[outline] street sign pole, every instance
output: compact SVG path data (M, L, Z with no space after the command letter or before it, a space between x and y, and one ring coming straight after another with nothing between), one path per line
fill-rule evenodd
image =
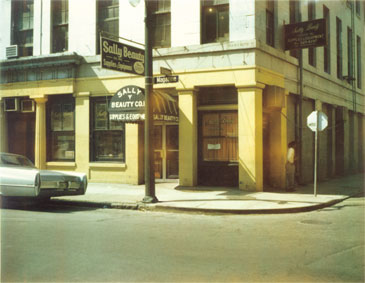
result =
M152 97L153 85L152 62L152 50L150 34L151 22L151 16L149 10L149 1L145 1L145 127L144 131L145 135L144 153L145 159L145 197L143 198L143 202L148 203L154 203L158 202L155 193L154 164L154 159L153 132L153 122Z
M314 169L314 196L317 197L317 171L318 147L318 139L319 121L319 114L317 110L316 120L317 120L316 124L315 133L315 146Z

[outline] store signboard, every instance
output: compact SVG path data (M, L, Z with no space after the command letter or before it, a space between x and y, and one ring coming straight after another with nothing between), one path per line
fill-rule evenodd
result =
M327 35L326 28L326 19L319 19L315 20L284 25L285 34L284 32L285 42L285 50L289 50L306 48L322 46L326 45L327 40L326 33Z
M145 68L145 50L141 49L118 42L107 38L101 37L101 67L107 69L124 72L130 73L138 75L144 76Z

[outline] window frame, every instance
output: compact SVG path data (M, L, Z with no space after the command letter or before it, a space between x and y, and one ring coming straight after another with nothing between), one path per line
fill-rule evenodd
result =
M290 24L293 24L301 21L300 16L300 2L297 0L289 0L289 20ZM290 56L295 57L295 58L299 59L299 50L290 50Z
M119 26L119 0L97 0L96 2L97 16L97 23L96 21L97 29L96 51L96 54L100 54L100 36L102 32L106 32L106 33L116 37L119 38L119 31L120 33ZM103 11L109 9L115 9L117 12L117 16L111 17L106 17L108 16L103 17ZM115 31L111 31L106 29L106 24L110 24L111 22L116 30ZM111 5L106 5L106 3L111 3Z
M52 20L52 53L64 52L68 50L68 34L69 12L69 0L52 0L51 4ZM65 21L57 22L57 17L60 17L61 19L65 18ZM62 39L62 44L55 43L61 39ZM62 9L58 9L58 5L60 5ZM63 47L61 51L60 46ZM57 2L57 6L56 5Z
M95 128L95 122L96 124L95 115L95 105L99 103L101 104L105 104L105 110L107 111L112 96L103 96L99 97L91 97L90 100L90 162L111 162L126 163L126 149L125 151L126 143L125 124L117 121L113 123L121 123L121 127L117 128L111 129L111 126L113 122L109 120L109 116L106 112L105 121L105 128ZM108 134L114 135L120 133L121 135L121 146L120 151L123 156L122 158L114 158L116 157L108 158L104 157L104 158L98 156L96 148L97 135L100 133L103 133L105 137Z
M327 33L326 38L327 36L327 43L324 47L323 45L323 56L324 68L324 72L331 74L331 48L330 41L331 43L330 36L330 11L328 7L324 5L323 6L323 18L325 19L326 23L326 27Z
M230 40L230 24L229 9L230 9L228 1L206 1L202 0L201 11L201 43L204 44L209 43L226 42ZM207 31L209 30L207 26L207 16L208 16L207 12L214 12L215 22L215 34L213 39L208 38ZM222 25L219 24L219 14L226 11L227 15L226 20L224 26L228 29L224 36L220 36L220 32L222 29Z
M361 46L361 37L359 36L357 36L357 42L356 40L357 50L356 49L357 57L357 86L360 90L362 87L362 67L361 62L362 64L361 55L361 51L362 53Z
M76 153L75 140L75 122L76 118L75 103L75 98L70 94L64 94L62 95L58 95L50 96L47 102L47 110L46 108L47 116L47 161L57 161L74 162ZM71 137L71 145L73 142L73 158L59 158L55 157L56 151L54 147L57 147L54 143L54 138L61 137ZM55 113L54 108L56 105L60 105L60 115L62 116L59 121L60 125L55 125L54 117ZM67 122L67 126L63 126L67 117L65 117L64 113L72 113L72 118L69 114L68 120L71 118L72 120ZM66 105L72 109L72 111L65 111Z
M354 56L353 51L353 32L351 28L349 27L347 27L347 58L348 74L347 74L349 78L352 78L354 76L353 63Z
M151 1L150 11L152 24L152 48L167 48L171 47L171 0L164 0L162 1ZM157 41L157 33L163 34L161 41ZM163 24L156 24L162 19Z
M343 53L342 34L342 22L340 18L336 17L336 52L337 74L337 78L338 78L342 80L343 78Z
M314 67L316 67L317 60L316 51L317 49L314 47L310 47L312 48L308 48L308 64ZM312 0L308 2L308 20L315 20L316 18L316 2Z

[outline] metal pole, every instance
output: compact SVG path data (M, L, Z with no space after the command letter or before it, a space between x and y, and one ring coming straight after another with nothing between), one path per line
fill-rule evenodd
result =
M145 127L144 131L145 135L144 153L145 157L145 197L143 198L143 202L148 203L152 203L159 202L155 195L154 163L153 131L153 126L152 99L153 83L152 60L152 50L150 34L149 28L151 27L151 19L149 9L149 1L145 1Z
M316 198L317 194L317 163L318 155L317 157L318 152L318 148L317 150L318 144L318 136L319 118L319 111L315 111L317 112L316 118L317 122L316 121L315 139L315 149L314 166L314 195Z
M303 99L303 52L301 48L299 51L299 88L300 86L299 95L299 134L298 151L299 155L298 156L298 161L299 183L303 183L302 180L302 162L303 158L302 157L303 153L302 149L303 149L302 143L303 137L303 113L302 109Z

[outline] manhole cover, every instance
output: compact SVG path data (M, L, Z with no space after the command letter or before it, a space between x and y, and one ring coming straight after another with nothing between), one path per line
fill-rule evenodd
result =
M323 225L327 225L332 224L332 223L328 221L316 220L302 220L304 221L300 221L300 223L307 224Z

